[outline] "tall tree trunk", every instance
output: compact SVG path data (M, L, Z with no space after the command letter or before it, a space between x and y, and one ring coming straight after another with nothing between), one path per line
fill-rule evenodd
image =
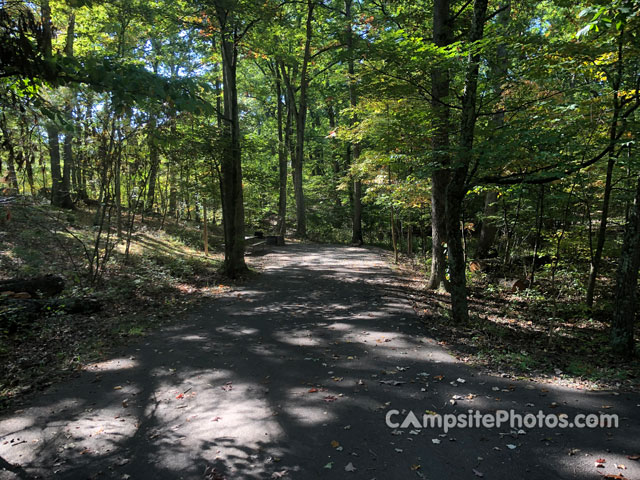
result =
M460 131L460 146L452 176L447 188L446 201L446 221L447 229L452 319L456 322L465 323L468 319L468 310L466 280L466 269L460 224L462 216L462 205L467 189L467 176L472 155L476 120L476 109L477 89L480 55L476 52L469 54L465 78L464 94L462 100L462 105ZM469 35L469 45L482 40L488 0L475 0L474 5L473 18Z
M117 237L120 241L123 236L122 209L121 177L122 161L122 148L123 138L122 131L123 125L118 130L118 136L117 151L115 154L114 170L113 174L114 180L114 199L116 207L116 221Z
M6 117L3 111L2 116L2 121L0 124L1 131L3 135L3 146L8 150L7 167L7 178L10 188L17 194L19 194L19 187L15 167L15 150L9 132ZM1 161L0 163L0 173L1 171Z
M610 199L613 184L612 182L613 170L617 159L615 145L618 134L618 124L622 105L619 96L619 92L622 81L623 70L624 64L623 65L624 28L622 28L618 35L617 68L612 80L612 86L613 94L612 103L613 111L612 118L609 130L609 144L610 148L608 160L603 201L601 218L594 255L592 256L587 290L586 301L588 307L592 308L594 297L596 284L601 262L606 236Z
M308 73L308 67L310 62L311 52L311 41L313 33L312 25L313 15L315 4L313 0L307 0L307 12L305 42L303 62L301 70L298 114L296 120L296 161L293 167L295 175L294 182L294 193L296 201L296 218L297 222L296 233L297 236L303 238L307 236L306 225L306 215L305 202L303 188L303 171L304 151L305 133L307 113L307 94L309 82Z
M206 200L203 200L203 238L204 252L205 256L208 256L209 252L208 245L208 217L207 213Z
M237 92L237 81L236 74L238 54L237 36L228 23L227 13L223 8L217 7L217 13L220 24L220 45L222 57L224 110L223 129L225 136L224 149L221 161L221 194L223 201L223 215L225 250L224 270L226 275L234 278L247 270L244 258L244 213L241 158L239 115Z
M476 257L480 259L486 258L494 243L497 232L497 228L495 216L497 212L498 208L497 202L498 198L498 192L492 189L485 192L485 199L482 224L479 241L476 251ZM506 45L503 43L499 43L496 48L496 58L494 63L490 67L490 72L491 80L493 85L492 89L497 98L501 97L503 93L503 87L509 63L508 62ZM510 2L500 8L504 8L499 14L497 19L500 30L505 30L508 24L510 18L511 8L510 0L506 0ZM491 120L492 129L498 130L504 126L504 112L500 111L494 115Z
M531 286L533 286L535 279L535 275L537 259L541 241L541 232L543 224L544 206L544 184L540 185L540 190L539 197L537 202L536 215L537 224L536 228L536 232L531 269L529 284Z
M276 64L274 70L276 78L277 114L278 142L278 160L279 182L278 217L277 233L282 236L286 235L286 217L287 195L287 154L284 136L283 115L284 107L282 97L282 79L279 66ZM286 121L290 122L290 116L288 116Z
M61 188L59 193L60 199L60 207L72 209L74 207L71 195L71 171L74 160L73 155L73 148L72 143L73 137L73 133L65 133L64 137L63 150L64 164L62 170ZM71 118L71 111L67 109L67 113Z
M432 90L432 107L434 111L434 132L432 144L434 163L439 165L432 175L431 211L432 233L432 255L431 272L427 288L437 289L444 283L446 287L446 268L445 245L447 245L447 237L445 220L446 190L450 175L448 169L450 163L449 152L450 118L449 108L447 104L450 87L450 77L447 69L436 66L431 74ZM453 28L450 13L450 0L435 0L433 16L433 40L436 46L441 47L447 46L453 42Z
M348 70L348 85L350 105L352 110L350 117L350 127L353 127L358 121L355 111L357 104L357 98L354 59L354 38L352 24L352 6L353 0L345 0L345 15L348 23L347 38ZM353 204L352 227L352 244L363 245L362 224L362 183L360 177L355 177L353 185ZM358 160L360 150L360 146L356 143L350 142L348 148L350 149L351 163L355 164Z
M67 129L64 134L63 152L64 162L62 173L61 187L59 193L60 207L72 209L74 207L71 195L71 182L72 166L74 162L73 153L73 133ZM65 54L68 58L72 58L74 54L73 52L75 25L75 14L71 13L69 17L68 24L65 47ZM67 101L65 107L65 114L68 122L73 122L73 108L75 101L75 94L73 90L69 89Z
M145 207L145 212L152 212L154 204L155 198L156 181L158 174L159 164L160 160L159 155L159 150L155 136L156 135L157 119L155 114L151 113L150 115L148 127L148 144L149 148L150 170L148 182L147 199Z
M495 190L487 190L485 193L485 200L484 204L482 225L476 253L476 257L480 259L486 258L494 243L497 230L496 222L494 217L497 212L497 208L498 192Z
M72 171L75 175L75 183L74 190L76 193L78 199L85 201L89 198L86 187L86 161L87 155L85 152L89 149L90 139L90 126L89 128L92 112L92 106L90 101L86 105L85 124L83 127L82 140L84 149L80 149L81 153L76 155L76 160L72 167Z
M634 354L634 328L637 313L636 309L637 299L637 285L640 262L640 174L637 179L636 191L634 204L630 212L629 219L625 227L624 239L619 261L616 282L615 308L612 318L610 336L610 343L616 353L628 358Z
M296 204L296 236L303 238L307 236L305 202L303 188L303 174L305 131L306 126L309 78L308 77L308 69L311 58L311 42L313 34L312 22L315 4L313 0L307 0L307 16L305 26L305 42L302 66L300 74L300 82L298 100L296 109L295 92L292 81L283 64L281 64L281 73L286 85L289 99L295 117L296 131L295 154L292 158L292 171L294 191L294 196Z
M46 128L48 140L48 145L50 161L50 169L52 182L51 195L51 201L52 205L60 205L60 192L62 188L62 177L60 167L59 128L52 124L48 124Z

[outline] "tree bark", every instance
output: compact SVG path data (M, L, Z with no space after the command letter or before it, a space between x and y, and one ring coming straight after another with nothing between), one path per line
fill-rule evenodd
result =
M494 243L497 230L497 228L494 217L497 212L497 208L498 192L495 190L488 190L485 194L485 201L484 205L482 225L476 253L476 258L481 259L486 258Z
M471 53L468 58L465 76L465 83L461 114L460 135L460 147L451 179L447 187L446 198L446 221L447 229L452 319L456 322L463 323L468 321L468 310L466 280L466 270L460 223L462 216L462 205L467 189L467 175L472 155L476 120L476 109L477 89L480 55L476 53ZM472 44L482 39L483 35L488 0L475 0L473 18L469 35L469 43Z
M52 205L60 205L60 192L62 188L62 177L60 167L59 128L52 124L48 124L46 128L48 140L48 147L50 159L50 169L52 182L51 195L51 201Z
M227 11L218 5L216 10L220 26L220 45L222 57L223 83L223 98L224 110L222 127L225 136L224 149L221 161L221 196L223 200L223 217L225 248L224 273L232 278L242 274L247 270L244 258L244 213L240 137L239 114L237 91L237 80L236 73L238 57L238 37L229 20Z
M7 178L10 188L15 191L13 193L19 194L19 187L15 167L15 152L12 140L9 134L8 125L4 111L2 114L2 120L0 124L1 131L3 135L3 146L8 150L7 167ZM0 163L0 173L1 171L1 161Z
M615 352L620 355L629 358L634 355L634 329L636 316L637 292L637 285L640 262L640 174L637 181L634 205L630 212L629 219L625 227L624 239L619 261L616 282L615 308L612 318L610 336L610 343Z
M350 117L350 127L353 128L358 121L355 109L357 106L357 97L354 58L354 38L352 24L352 0L345 0L345 14L348 25L346 42L348 57L348 87L350 104L352 111ZM358 245L363 245L362 222L362 183L360 178L356 176L353 183L353 201L352 224L352 243ZM351 163L355 164L358 160L360 151L360 146L356 143L350 142L348 146L351 159Z
M296 237L305 238L307 234L306 223L306 213L303 186L303 174L305 131L306 126L309 78L308 77L308 69L311 58L311 42L313 34L312 22L315 4L313 0L307 0L307 10L305 42L302 66L301 70L298 103L296 109L295 90L283 64L281 64L282 76L287 87L288 95L295 119L296 127L296 133L295 154L292 158L292 167L294 194L296 205Z
M64 132L63 153L64 163L62 171L62 176L59 194L59 207L71 209L75 206L71 197L71 181L72 167L74 162L73 149L73 132L68 129ZM65 55L70 58L73 57L74 34L75 28L75 14L71 13L69 17L65 48ZM75 93L70 90L65 109L65 114L68 122L73 122L73 108L75 97Z
M544 185L540 185L540 191L536 211L536 218L537 222L534 248L532 261L531 266L531 270L529 284L531 286L533 286L535 279L535 273L538 260L538 252L540 247L541 239L541 233L543 221L544 207Z
M278 159L279 181L278 218L277 233L282 236L286 235L286 217L287 195L287 154L284 136L283 115L284 107L282 97L282 79L278 65L276 64L274 69L276 78L277 114L278 140ZM287 122L291 118L287 116Z
M155 114L151 113L149 118L148 131L148 144L149 150L150 170L148 184L147 199L145 207L145 212L152 212L154 207L156 182L159 166L159 150L155 136L156 133L157 121Z
M203 240L204 252L205 256L208 256L209 252L208 245L208 218L207 211L206 202L207 201L203 200Z
M445 250L447 243L447 237L445 220L446 188L449 181L449 159L450 111L446 102L450 88L450 77L447 69L436 67L431 74L432 90L432 107L434 111L435 130L432 143L434 163L439 165L432 175L431 211L432 235L432 255L431 272L427 288L438 289L443 284L447 287ZM449 0L435 0L433 16L433 40L436 46L441 47L447 46L453 42L453 32Z

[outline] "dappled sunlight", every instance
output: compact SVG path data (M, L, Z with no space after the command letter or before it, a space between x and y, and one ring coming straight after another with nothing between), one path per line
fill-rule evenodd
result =
M296 346L319 346L325 343L320 339L315 338L311 338L311 335L301 335L290 332L283 332L274 334L274 338L280 342Z
M89 371L109 371L129 369L135 368L138 366L138 362L133 358L118 358L116 359L112 359L87 365L85 369Z
M329 330L348 331L354 329L355 327L354 325L345 323L337 322L335 322L330 324L325 327Z
M240 294L230 291L175 326L146 336L136 347L133 355L122 355L87 366L78 379L34 400L34 405L18 415L0 422L0 458L21 465L31 473L45 478L54 459L62 476L102 470L138 478L202 478L206 468L215 468L231 479L276 478L286 470L291 478L313 478L320 472L339 479L346 464L353 461L364 478L397 478L417 463L446 465L452 460L451 449L475 449L472 456L454 460L468 473L475 467L477 455L501 466L507 443L515 445L510 462L525 454L539 456L547 472L568 477L577 456L568 456L565 450L576 447L593 456L580 459L579 468L586 469L598 450L575 431L550 432L536 429L512 433L509 428L462 430L444 433L427 429L396 431L385 426L385 411L390 410L463 414L472 408L487 413L511 408L523 413L540 410L571 414L615 411L625 418L637 418L625 398L605 394L586 397L583 392L484 375L462 364L433 340L425 336L413 314L411 302L399 291L388 288L381 279L390 271L367 263L378 257L365 250L351 248L321 247L291 246L269 254L277 261ZM599 444L611 449L611 461L623 462L624 442L630 437L601 431ZM621 420L626 433L638 420ZM323 467L335 461L334 473ZM549 457L549 448L558 450Z

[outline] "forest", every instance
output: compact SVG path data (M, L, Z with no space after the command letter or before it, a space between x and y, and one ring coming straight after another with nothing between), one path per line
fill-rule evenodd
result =
M404 255L423 268L431 290L445 289L450 295L450 317L454 322L469 323L468 284L499 279L510 289L531 291L582 307L581 314L606 316L612 351L627 358L633 355L638 271L640 259L640 173L635 147L640 101L639 84L638 3L628 0L603 3L450 1L187 1L43 1L36 3L8 0L0 9L1 54L0 87L4 224L10 223L10 203L17 197L67 210L90 209L96 228L85 255L82 276L96 282L115 248L124 241L126 254L140 215L163 225L183 220L221 231L225 274L232 278L245 273L245 236L255 231L316 241L376 245Z
M519 269L512 279L514 288L534 288L542 276L551 280L545 293L608 312L611 347L624 357L633 354L640 229L637 208L640 180L634 147L639 105L638 3L626 1L576 5L572 2L531 3L358 1L330 2L142 2L126 1L4 2L1 13L2 170L4 195L48 199L54 207L72 210L80 205L92 207L98 231L88 267L94 279L115 243L130 240L136 215L160 216L162 224L180 219L223 226L224 272L232 278L244 272L245 233L255 230L316 240L380 245L414 258L429 271L429 289L447 288L451 296L451 319L468 322L467 286L473 273Z
M273 341L300 347L278 355L316 367L360 361L368 354L355 330L372 329L369 347L403 349L412 344L439 345L464 364L472 363L505 378L637 391L640 372L637 344L638 278L640 267L640 160L636 143L640 127L640 1L634 0L58 0L0 1L0 362L0 409L22 404L30 393L50 387L137 339L183 327L185 337L174 349L194 352L185 327L197 310L228 312L211 337L223 362L227 348L245 334L264 384L279 376L266 367L278 354L258 355L273 327ZM269 477L251 477L254 465L218 463L205 455L193 463L207 468L191 478L287 478L290 473L333 469L365 476L364 451L339 465L340 440L325 438L332 453L321 465L308 467L277 449L262 463ZM462 390L469 373L418 374L404 380L408 367L372 367L367 381L380 387L382 396L430 379ZM353 369L308 382L300 395L323 397L326 408L347 400L330 388L353 380L357 392L368 391ZM404 344L395 344L408 318L385 303L386 294L406 300L419 319ZM149 371L159 365L144 348L131 356L134 367ZM185 402L207 386L186 383L170 396ZM480 478L491 469L474 456L465 473ZM594 449L596 468L614 468L605 478L626 478ZM8 453L0 447L0 467L23 478ZM96 461L115 461L95 446L78 453ZM122 380L106 387L103 399L133 387ZM627 451L617 443L611 448L637 464L639 444ZM428 478L418 457L405 466L412 475ZM238 377L227 377L215 395L230 395ZM115 466L142 478L133 457ZM266 322L244 330L235 324L253 316ZM323 352L325 320L334 337ZM246 303L228 310L220 296ZM501 383L492 390L507 396L514 389ZM129 393L121 408L144 400ZM388 313L387 331L373 321ZM167 470L157 470L155 478L177 478ZM42 471L34 459L28 474L44 475ZM106 385L111 366L95 377ZM448 399L450 407L477 395ZM515 478L496 467L494 478ZM286 325L286 314L306 323ZM275 383L264 392L279 399ZM366 311L371 324L357 324ZM388 293L373 293L371 281ZM407 478L391 467L391 478ZM353 324L353 334L336 332ZM242 449L237 459L254 458Z

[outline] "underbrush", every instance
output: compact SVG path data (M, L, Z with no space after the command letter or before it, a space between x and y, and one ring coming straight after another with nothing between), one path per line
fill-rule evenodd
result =
M33 321L18 324L17 331L10 333L5 327L0 333L0 409L25 392L37 390L93 361L100 359L112 348L173 320L175 313L185 310L198 299L215 294L221 290L221 284L228 284L219 273L223 258L219 248L221 242L219 228L210 228L210 256L204 256L200 230L194 222L167 223L160 229L160 221L154 218L136 219L127 256L125 236L119 241L112 232L111 244L106 243L104 230L97 257L102 260L99 273L91 262L99 230L94 224L94 211L87 209L67 211L21 199L10 206L9 219L0 224L0 280L54 274L64 277L66 287L59 298L95 298L102 307L99 312L90 314L66 314L62 312L48 312ZM7 306L0 298L0 315Z
M550 265L536 271L536 282L533 287L513 292L500 285L497 277L480 272L468 274L470 319L466 325L451 321L449 313L449 295L443 291L434 292L426 289L428 274L428 262L402 256L399 267L411 282L406 288L414 301L414 307L423 320L425 330L449 349L457 358L500 375L505 374L592 389L615 388L640 390L640 364L637 360L623 361L609 346L609 320L612 309L613 285L609 278L613 277L615 266L612 261L605 264L598 290L600 294L593 310L588 309L584 303L584 272L588 272L588 265L579 263L575 259L558 265L553 279Z

